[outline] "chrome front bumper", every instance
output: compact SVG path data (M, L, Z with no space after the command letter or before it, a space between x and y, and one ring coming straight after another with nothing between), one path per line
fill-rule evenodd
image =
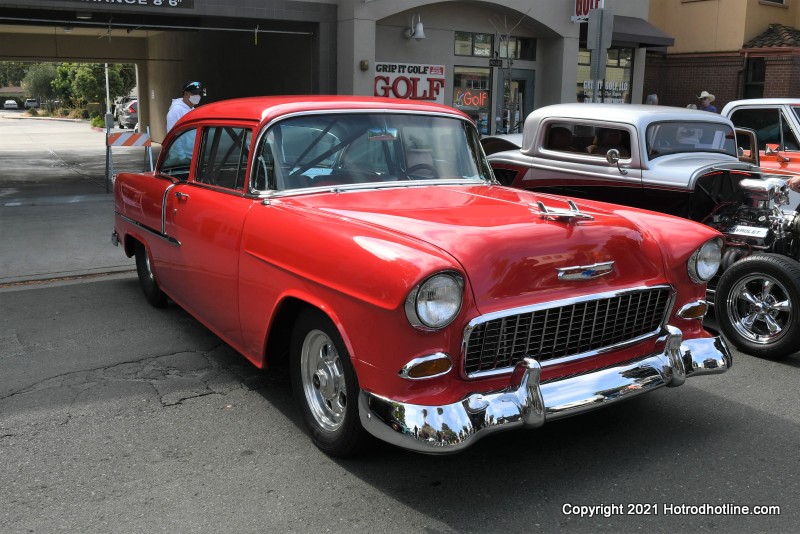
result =
M362 391L359 397L359 413L363 427L378 438L403 448L425 453L440 454L459 452L490 433L518 428L536 428L548 421L577 414L635 396L664 386L673 387L683 384L686 377L725 372L733 364L730 352L722 337L683 340L679 329L667 325L657 343L655 353L611 367L544 383L540 382L540 364L532 358L526 358L516 366L507 389L489 393L474 393L459 402L442 406L425 406L398 402Z

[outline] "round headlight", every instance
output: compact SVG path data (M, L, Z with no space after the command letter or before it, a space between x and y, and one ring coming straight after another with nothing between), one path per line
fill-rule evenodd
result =
M413 326L437 329L444 327L454 320L461 308L463 289L463 279L455 273L440 273L429 278L412 290L406 300L405 308L408 319Z
M706 283L716 274L720 265L723 242L720 238L715 238L705 243L690 257L688 265L688 272L691 279L697 283Z

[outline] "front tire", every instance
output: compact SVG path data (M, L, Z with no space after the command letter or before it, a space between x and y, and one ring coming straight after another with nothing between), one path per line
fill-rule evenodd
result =
M337 457L354 456L362 451L368 440L366 432L361 425L358 412L358 382L346 348L336 328L329 318L317 310L308 309L301 314L293 330L291 345L291 376L294 397L314 444L325 453Z
M775 360L784 358L800 350L800 264L792 259L776 254L756 254L737 261L721 275L715 297L716 316L721 331L732 344L744 352L760 357Z
M136 242L135 253L138 279L143 292L148 302L153 306L157 308L162 308L167 306L167 296L162 292L155 279L152 269L150 257L146 249L142 243Z

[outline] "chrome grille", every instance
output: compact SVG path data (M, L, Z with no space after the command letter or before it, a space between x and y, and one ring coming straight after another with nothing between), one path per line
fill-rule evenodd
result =
M500 317L493 314L490 319L474 325L465 340L465 370L468 375L512 367L524 357L531 356L541 362L598 351L658 332L669 308L671 291L669 287L660 286L594 298L590 297L563 305L543 308Z

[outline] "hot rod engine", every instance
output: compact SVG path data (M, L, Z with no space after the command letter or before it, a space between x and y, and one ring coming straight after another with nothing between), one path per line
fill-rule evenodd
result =
M724 202L719 204L714 211L704 222L718 230L724 235L726 247L721 266L723 271L740 259L755 252L772 252L798 259L800 251L800 216L795 211L784 211L780 208L789 205L788 188L784 180L776 178L743 179L739 182L744 202Z
M744 352L771 359L783 358L800 350L800 262L800 217L797 212L785 209L789 205L788 188L784 180L777 178L746 178L738 181L738 191L717 204L713 211L703 222L724 233L725 249L720 267L721 275L710 293L714 298L715 312L719 326L727 339Z

